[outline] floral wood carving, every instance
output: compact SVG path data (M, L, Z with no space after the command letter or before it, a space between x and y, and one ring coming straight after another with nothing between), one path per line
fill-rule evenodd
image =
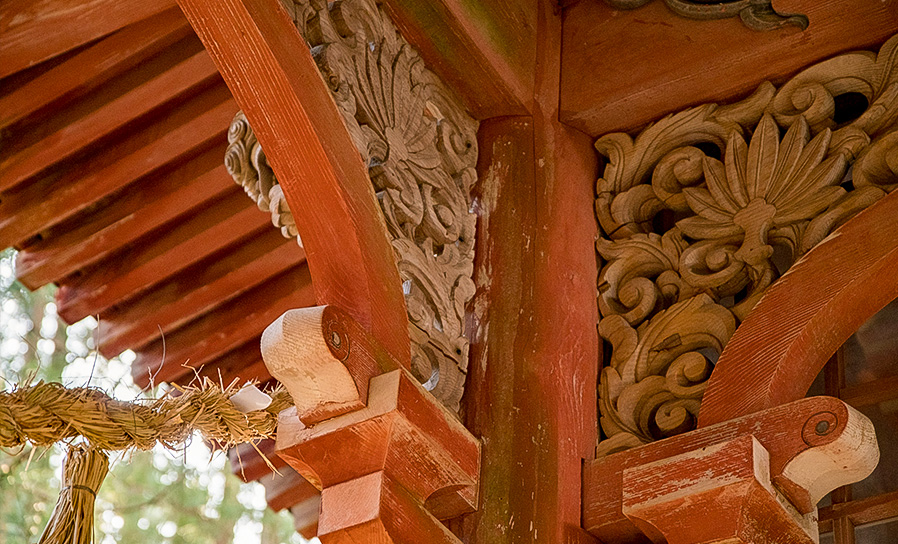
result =
M706 20L740 17L745 25L754 30L765 31L777 29L787 26L797 26L803 30L807 28L809 23L808 19L805 15L797 14L781 14L775 11L770 0L664 0L669 9L679 16L695 19ZM653 0L605 0L608 4L617 9L627 10L637 8L647 4Z
M606 437L598 446L600 456L693 429L712 365L735 330L771 284L797 260L844 222L898 186L898 35L885 44L879 53L859 52L842 55L806 69L778 89L766 82L742 102L724 106L710 104L688 109L658 121L633 138L621 132L600 137L596 149L609 160L597 185L596 212L604 234L597 243L597 251L605 261L598 281L599 333L611 345L611 357L600 378L601 427Z
M468 342L465 336L465 307L476 290L472 281L475 216L471 211L470 189L476 180L477 124L425 64L373 0L299 0L285 5L309 46L357 148L367 166L388 227L403 284L410 325L413 371L429 390L449 408L457 411L467 368ZM291 235L296 229L277 182L244 118L238 114L231 126L231 141L226 162L235 179L262 208L271 210L275 224Z

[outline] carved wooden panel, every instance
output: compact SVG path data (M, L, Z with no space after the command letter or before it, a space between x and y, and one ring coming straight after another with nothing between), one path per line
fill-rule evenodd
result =
M802 29L807 29L809 21L804 14L782 14L777 12L772 5L772 0L725 0L719 1L697 0L664 0L668 8L674 13L680 16L694 19L709 20L739 17L746 26L753 29L762 31L778 29L787 26L796 26ZM653 0L604 0L611 6L618 9L634 9L647 4Z
M476 180L477 124L450 92L424 65L416 51L401 37L394 25L373 0L348 0L330 3L320 0L297 0L286 7L308 43L374 185L393 244L405 294L410 324L413 370L425 386L448 407L457 411L467 366L468 342L464 334L466 305L475 293L472 279L475 217L471 210L470 189ZM296 236L295 223L265 157L245 119L239 114L231 126L226 164L235 179L262 208L271 212L273 222L287 236Z
M611 359L600 378L601 427L608 438L599 444L599 456L693 429L713 363L737 327L768 288L792 264L844 222L898 186L898 37L893 37L878 53L855 51L808 68L778 88L765 82L750 97L731 105L706 104L673 114L651 125L634 138L624 133L607 134L596 141L596 149L609 160L597 185L596 212L604 233L596 247L605 261L599 276L600 335L612 345Z

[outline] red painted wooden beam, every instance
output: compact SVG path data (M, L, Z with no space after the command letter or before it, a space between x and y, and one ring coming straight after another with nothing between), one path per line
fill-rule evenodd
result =
M702 403L697 426L704 427L756 412L804 397L815 378L832 354L866 321L898 295L898 192L893 192L843 225L791 267L767 292L730 340L715 367Z
M319 302L333 304L346 310L374 335L404 367L411 365L406 311L398 270L367 170L353 144L307 46L278 0L228 0L212 2L201 0L180 0L180 5L218 67L255 132L283 188L302 237Z
M672 544L777 542L783 544L811 543L816 530L814 507L825 494L842 485L861 480L874 470L879 457L873 425L867 418L838 399L816 396L614 454L585 464L583 472L583 526L602 541L625 544L667 540Z

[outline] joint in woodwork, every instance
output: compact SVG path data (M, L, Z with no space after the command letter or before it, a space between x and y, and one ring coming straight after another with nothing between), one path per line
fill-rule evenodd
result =
M880 458L874 430L869 419L836 398L814 396L618 453L585 464L583 475L583 527L603 541L630 543L644 541L646 536L657 542L668 537L670 544L716 542L715 538L731 538L726 542L769 542L765 540L745 540L766 531L781 531L789 538L768 540L785 544L816 542L816 503L831 490L861 480L872 472Z
M406 543L435 542L458 543L456 539L438 520L451 518L474 511L477 507L480 464L480 444L449 411L424 389L407 370L399 369L371 378L366 407L307 427L298 420L292 409L281 413L276 450L278 455L322 491L322 510L319 534L323 542L385 542Z
M721 542L751 544L762 542L787 542L791 544L815 544L818 540L815 516L799 514L786 500L779 497L770 480L770 461L768 452L753 435L743 435L735 439L624 470L623 479L623 513L653 541L671 544L707 544Z
M296 405L298 417L307 426L364 407L367 401L368 381L372 377L399 366L397 362L348 314L332 306L315 307L289 310L266 328L261 339L262 357L271 375L283 383L291 394Z

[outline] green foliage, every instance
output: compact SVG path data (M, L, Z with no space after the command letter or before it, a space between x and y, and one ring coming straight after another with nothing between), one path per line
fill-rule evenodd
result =
M198 439L181 452L170 452L160 448L147 452L132 452L112 458L112 469L100 491L96 505L96 543L195 544L256 543L263 544L301 543L305 541L293 531L292 518L288 513L275 513L265 508L264 494L259 484L244 484L230 473L224 453L212 454ZM98 386L119 398L135 398L141 394L131 381L128 366L134 355L127 352L109 362L96 353L96 320L92 318L68 327L56 316L53 285L31 293L13 278L14 253L10 250L0 253L0 390L39 379L74 385ZM46 450L27 447L20 451L0 451L0 544L36 542L54 507L58 493L64 449L58 446Z

